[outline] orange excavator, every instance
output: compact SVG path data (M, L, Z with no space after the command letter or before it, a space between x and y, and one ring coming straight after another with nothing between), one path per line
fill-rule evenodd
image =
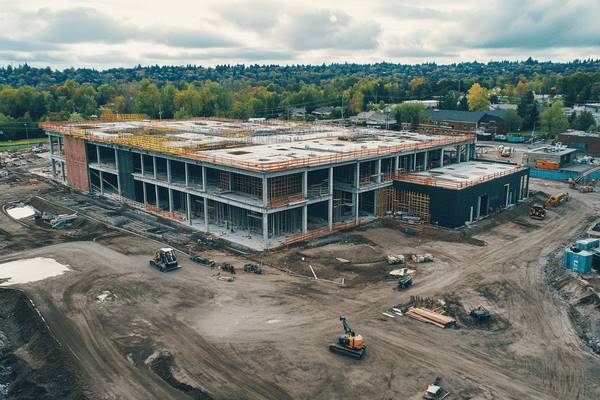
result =
M356 334L354 330L350 326L345 316L340 316L345 334L338 338L338 343L332 344L329 347L330 351L347 356L360 359L364 354L366 350L366 345L362 336Z

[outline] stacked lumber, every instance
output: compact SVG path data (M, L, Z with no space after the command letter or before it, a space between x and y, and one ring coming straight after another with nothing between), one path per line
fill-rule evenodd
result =
M414 319L424 322L432 324L441 328L445 328L453 325L457 322L454 318L446 316L432 310L424 308L414 307L410 307L408 311L404 314Z

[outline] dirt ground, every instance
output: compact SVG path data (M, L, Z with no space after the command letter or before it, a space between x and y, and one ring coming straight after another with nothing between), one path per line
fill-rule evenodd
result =
M423 386L440 376L452 399L600 399L600 362L573 322L571 304L564 293L569 284L551 285L549 279L556 280L558 251L583 233L600 208L600 195L573 193L573 200L551 211L545 221L532 221L526 203L477 224L460 233L427 232L408 236L389 224L375 223L369 227L337 235L335 242L318 247L299 247L266 254L249 254L251 259L265 264L263 276L238 271L233 282L218 280L217 271L194 263L179 253L182 269L165 275L147 265L150 255L158 246L156 235L149 238L132 235L98 221L83 218L70 228L56 231L32 222L15 221L0 212L0 263L29 257L51 257L73 269L63 275L17 286L35 303L57 344L54 356L66 365L60 393L50 385L42 386L46 397L16 391L9 373L6 398L178 399L420 399ZM47 380L59 372L42 361L44 355L17 328L24 320L10 322L10 306L0 306L0 316L9 319L0 325L4 345L0 352L0 365L12 368L17 363ZM381 313L416 296L446 300L460 321L459 329L443 329L404 317L388 318ZM54 201L61 196L80 196L43 180L32 186L26 176L13 173L0 180L0 205L37 196ZM346 314L352 326L365 337L369 349L362 361L331 354L326 347L343 331L338 316ZM389 254L426 254L434 255L433 263L407 265L416 271L412 288L397 292L384 257ZM202 253L218 262L228 261L240 268L248 260L237 253L217 246ZM487 305L493 314L492 324L482 326L471 323L465 313L479 304ZM579 309L592 329L599 329L596 306L586 304ZM566 190L564 184L532 180L532 188L549 193ZM196 237L181 228L186 241ZM313 279L309 264L321 280Z

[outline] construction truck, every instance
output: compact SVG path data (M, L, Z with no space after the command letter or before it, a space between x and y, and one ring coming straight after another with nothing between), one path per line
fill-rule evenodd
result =
M536 203L531 206L530 211L530 216L532 219L543 220L545 219L546 215L546 210L545 205Z
M423 397L424 400L442 400L449 396L450 393L441 387L441 383L442 379L441 377L437 377L434 383L425 385L425 389Z
M332 352L359 359L364 355L367 347L362 336L356 334L354 330L350 326L345 316L340 316L340 320L342 321L343 328L345 333L338 338L338 343L330 344L329 348Z
M215 261L212 260L201 256L199 255L189 258L193 261L199 264L205 265L211 268L211 269L215 267Z
M171 248L161 248L155 252L153 259L150 260L150 266L154 267L158 269L162 272L166 272L174 270L181 268L180 267L177 261L175 250Z
M413 282L412 276L407 274L407 275L400 277L397 283L397 289L399 290L407 288L411 286Z
M243 270L246 272L247 272L258 274L262 274L262 269L259 265L252 263L247 263L243 266Z
M478 307L471 310L469 314L472 318L480 322L482 322L489 321L491 316L490 311L482 305L479 305Z
M545 205L549 205L555 207L559 206L560 205L569 200L569 194L564 192L562 192L551 196L547 201L546 199Z

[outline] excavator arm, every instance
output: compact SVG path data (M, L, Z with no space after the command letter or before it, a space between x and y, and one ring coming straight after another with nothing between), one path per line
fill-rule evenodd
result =
M345 333L351 336L355 336L355 333L350 326L345 316L340 316L340 319L342 322Z

